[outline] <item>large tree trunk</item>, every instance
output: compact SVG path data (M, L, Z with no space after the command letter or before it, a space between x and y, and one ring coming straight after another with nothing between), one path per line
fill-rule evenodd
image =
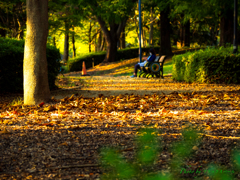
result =
M27 0L27 31L24 52L24 104L29 105L35 105L42 102L47 102L50 98L50 93L48 81L48 72L46 52L46 47L48 32L48 0Z
M220 46L224 46L228 43L232 44L233 42L233 16L234 12L233 14L233 9L230 9L226 10L226 15L221 17L220 22Z
M116 35L113 34L113 37L110 38L106 37L107 41L107 51L106 56L104 60L104 62L114 62L116 57L117 49L117 44L118 40L116 36Z
M97 16L97 19L100 25L105 37L105 39L107 42L107 50L105 58L103 62L107 63L108 62L114 62L116 57L117 49L117 44L119 40L120 36L121 33L126 24L127 19L123 20L121 23L117 24L113 23L114 24L110 24L110 29L109 31L105 23L100 16Z
M165 11L161 11L160 14L161 37L160 44L160 53L166 55L171 55L172 53L171 43L170 38L170 21L168 15L169 17L170 9L168 8L167 7Z
M63 60L65 64L68 60L69 54L69 34L68 29L69 31L68 25L65 21L65 36L64 45L64 49Z

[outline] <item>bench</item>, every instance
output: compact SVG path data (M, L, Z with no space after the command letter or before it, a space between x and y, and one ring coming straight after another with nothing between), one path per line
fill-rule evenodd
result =
M152 77L163 78L163 66L167 56L166 55L162 55L161 58L158 56L156 58L154 61L155 62L148 62L143 66L145 67L140 67L141 71L141 74L140 72L139 77L145 77L147 78L151 76Z

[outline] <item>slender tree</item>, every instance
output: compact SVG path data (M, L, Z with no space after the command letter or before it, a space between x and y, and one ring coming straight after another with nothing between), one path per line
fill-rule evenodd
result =
M27 0L27 31L24 52L24 104L31 105L35 105L39 103L48 101L50 97L50 93L48 81L48 73L46 51L46 47L48 32L48 0Z
M68 61L69 57L69 25L65 20L65 35L64 44L64 48L63 61L66 63Z

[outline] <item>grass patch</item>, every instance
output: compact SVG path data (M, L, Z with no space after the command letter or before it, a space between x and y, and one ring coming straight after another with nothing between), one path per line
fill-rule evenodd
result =
M173 66L172 61L172 60L164 64L163 74L165 75L173 73L172 72Z
M22 105L24 102L22 97L18 97L12 101L9 105L10 106Z

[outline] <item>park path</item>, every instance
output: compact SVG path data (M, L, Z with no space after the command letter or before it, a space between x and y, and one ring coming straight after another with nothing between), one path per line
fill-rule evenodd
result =
M148 79L144 78L131 78L128 74L132 72L135 64L139 62L139 58L135 58L131 59L118 62L114 62L105 64L102 63L92 68L86 70L89 76L83 76L81 71L67 73L62 76L61 74L58 76L57 85L63 88L59 90L52 91L52 96L58 99L60 98L64 98L64 96L70 96L73 94L80 94L84 97L98 97L99 94L103 94L105 96L115 96L121 94L132 94L136 95L153 94L169 94L173 92L201 92L205 91L212 92L220 91L224 92L233 91L238 91L240 87L239 85L212 84L191 83L179 82L172 80L171 74L165 75L164 79L152 78ZM177 50L172 52L175 54L180 54L184 52L181 50ZM173 56L170 56L166 59L165 64L170 61L171 61Z
M0 144L2 148L0 155L1 162L0 171L0 179L99 179L102 174L108 172L101 165L100 152L102 147L117 147L121 153L130 160L135 160L137 148L135 141L139 129L147 127L156 129L158 138L161 142L162 149L152 167L153 172L165 174L173 171L170 167L172 158L179 156L170 150L175 142L182 141L182 130L189 126L202 131L198 134L200 139L192 146L187 149L193 152L192 156L185 158L180 163L195 173L178 173L182 170L172 172L180 179L209 179L206 169L211 162L226 165L229 174L239 180L239 174L234 167L231 157L232 149L239 148L240 136L239 122L240 112L240 85L208 84L176 82L169 77L162 79L131 78L127 76L113 77L107 74L86 76L81 76L75 72L75 74L67 74L63 77L59 76L57 84L64 88L51 92L55 98L49 103L42 103L37 106L27 106L21 105L9 106L0 104ZM99 65L101 68L111 65ZM95 68L96 72L100 69Z

